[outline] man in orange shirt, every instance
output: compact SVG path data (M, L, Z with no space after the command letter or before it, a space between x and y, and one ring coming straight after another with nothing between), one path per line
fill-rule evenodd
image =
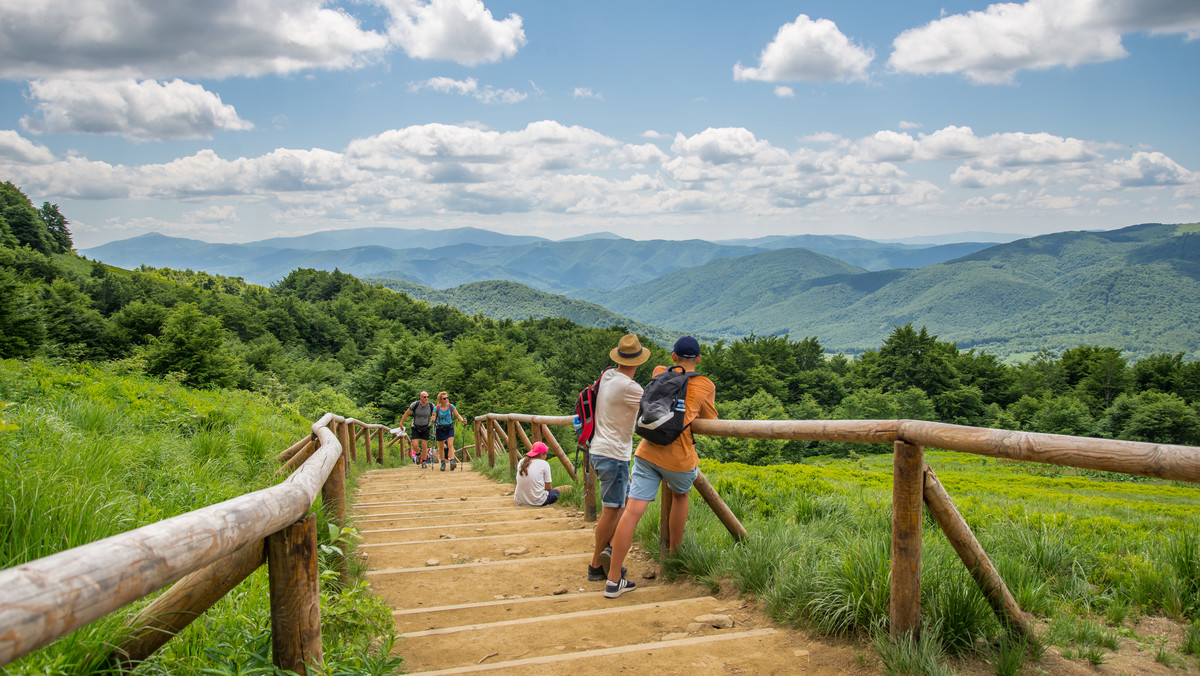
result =
M669 518L670 534L669 550L673 555L682 539L689 506L689 492L698 473L698 456L695 450L693 437L690 427L672 442L664 446L642 440L637 447L627 503L612 539L612 551L605 596L614 599L637 586L622 575L622 564L632 544L633 536L642 515L657 494L659 484L665 481L673 496L670 513L659 518ZM685 400L684 424L689 425L695 418L716 419L715 386L709 378L700 375L689 378ZM699 343L693 338L685 335L675 343L671 356L673 362L688 372L694 372L701 358ZM658 366L654 372L655 377L665 371L666 366Z

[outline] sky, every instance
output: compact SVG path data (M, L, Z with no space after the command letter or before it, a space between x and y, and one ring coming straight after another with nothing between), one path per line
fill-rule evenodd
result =
M635 239L726 239L789 234L842 234L881 240L977 231L1015 235L1200 221L1200 5L1197 0L1031 0L1011 3L845 0L824 2L632 1L519 3L490 0L211 0L203 3L145 0L0 0L0 179L16 183L34 202L59 204L80 249L151 232L217 242L235 242L356 227L449 228L470 226L560 240L602 230Z

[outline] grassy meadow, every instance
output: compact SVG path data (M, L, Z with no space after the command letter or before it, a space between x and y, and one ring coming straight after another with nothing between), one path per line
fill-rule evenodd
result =
M93 365L36 360L0 360L0 565L6 568L276 484L282 479L274 456L308 432L311 422L292 406L250 392L233 390L197 390L142 375L141 365L118 362ZM133 672L139 674L272 674L267 570L264 566ZM390 611L358 582L342 589L327 557L333 548L353 546L354 531L341 531L327 522L318 507L325 674L392 674L400 664L385 649L393 638ZM45 648L0 669L3 674L75 674L96 672L110 646L120 639L123 620L147 603L146 599L87 626Z
M1056 645L1064 658L1098 665L1108 661L1124 639L1152 646L1157 661L1172 667L1200 668L1200 486L1046 465L1023 463L927 449L926 457L1021 606L1036 617L1043 647L1011 642L943 534L927 513L923 538L922 594L923 630L920 640L892 642L886 632L889 598L892 462L891 454L836 459L817 457L800 464L757 466L701 460L701 468L750 533L746 541L738 545L698 495L692 496L687 533L677 555L663 564L667 576L687 575L717 590L731 588L759 600L775 619L825 635L869 638L886 674L950 674L957 659L988 662L997 674L1017 674L1048 645ZM1135 627L1143 616L1164 616L1184 627L1181 639L1139 634ZM647 552L658 552L658 501L641 521L636 538ZM511 482L512 473L503 459L489 475ZM561 464L551 461L555 484L571 482ZM571 491L560 502L582 509L582 491Z

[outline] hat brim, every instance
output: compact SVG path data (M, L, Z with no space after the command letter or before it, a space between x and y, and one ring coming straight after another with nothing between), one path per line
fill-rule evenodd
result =
M622 356L619 351L619 348L613 348L610 352L610 359L616 363L623 365L631 365L636 366L645 363L650 357L650 351L643 346L641 351L637 356L631 357Z

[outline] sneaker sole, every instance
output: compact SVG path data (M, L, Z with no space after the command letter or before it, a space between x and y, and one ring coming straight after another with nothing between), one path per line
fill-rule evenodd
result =
M637 587L623 587L614 592L610 592L606 590L604 593L605 598L613 599L618 597L625 593L634 591Z

